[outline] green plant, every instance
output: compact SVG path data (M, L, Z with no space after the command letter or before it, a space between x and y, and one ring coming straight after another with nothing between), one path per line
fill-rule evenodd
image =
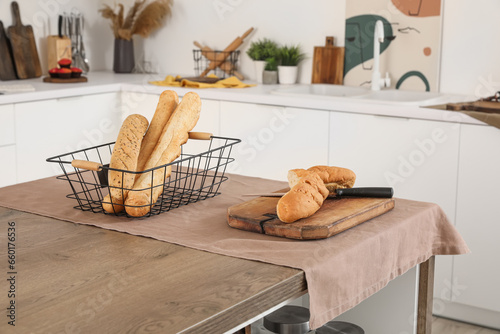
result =
M277 71L278 69L278 62L276 58L275 57L271 57L264 60L266 61L266 65L264 69L264 70L269 71Z
M301 61L305 59L305 55L301 50L300 45L295 45L297 46L284 46L278 49L278 55L279 61L281 66L297 66Z
M268 39L264 38L265 39L259 40L256 42L252 42L248 50L247 51L247 55L253 60L265 60L272 57L276 57L278 50L278 45L274 42Z

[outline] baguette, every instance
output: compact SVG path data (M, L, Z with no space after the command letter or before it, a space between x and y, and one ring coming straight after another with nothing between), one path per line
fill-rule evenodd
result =
M278 217L282 222L291 223L303 218L309 217L319 210L329 193L322 180L316 173L305 171L302 175L296 182L289 192L288 192L278 201L277 208L277 213Z
M120 129L112 154L110 162L110 168L118 169L133 172L137 171L137 163L142 140L149 124L146 118L137 114L132 114L125 119ZM115 213L123 210L123 202L129 190L134 186L135 174L131 173L113 170L109 170L108 177L109 193L102 202L103 209L108 212Z
M321 179L324 183L330 194L335 194L336 189L348 188L352 188L355 182L356 178L355 173L351 170L346 168L330 166L314 166L306 170L302 169L298 169L290 170L287 177L288 178L290 189L294 186L302 176L308 172L313 172L317 174Z
M145 165L144 170L165 165L174 161L181 153L181 145L187 142L189 136L188 132L192 130L196 124L199 118L201 109L201 101L197 93L190 92L183 97L163 130L158 142ZM125 208L127 213L134 217L141 217L148 214L162 192L164 180L170 176L171 170L170 165L164 168L160 168L141 174L135 182L132 190L128 195L125 201Z
M160 95L158 104L150 125L144 138L141 147L138 159L137 171L143 171L147 161L156 146L161 135L167 123L178 104L179 100L177 93L175 91L167 90Z

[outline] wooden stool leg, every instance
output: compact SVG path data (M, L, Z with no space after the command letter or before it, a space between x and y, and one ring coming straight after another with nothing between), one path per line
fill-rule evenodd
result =
M431 334L432 328L432 318L433 296L434 277L435 257L433 256L426 261L420 264L418 301L417 318L417 334Z
M249 325L241 329L234 333L235 334L251 334L251 325Z

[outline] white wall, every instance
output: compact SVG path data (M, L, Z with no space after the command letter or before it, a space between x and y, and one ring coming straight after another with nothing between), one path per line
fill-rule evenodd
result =
M251 41L266 37L273 39L282 44L300 44L309 57L301 65L300 83L310 83L311 76L313 47L324 44L325 36L334 35L339 45L343 45L346 0L178 0L174 0L173 15L166 26L145 40L138 36L134 39L137 62L144 60L156 63L161 75L170 74L193 75L192 42L196 40L213 48L222 49L235 38L252 26L255 30L240 48L241 53L240 71L248 77L254 78L252 63L245 53ZM444 92L466 94L479 97L489 95L500 89L500 45L497 40L500 35L500 0L444 0L440 91ZM103 3L113 6L116 0L19 0L23 23L33 25L42 64L46 72L46 35L57 33L57 14L76 7L84 14L86 21L84 39L92 70L112 70L113 38L108 21L103 19L98 12ZM0 6L0 19L6 27L11 26L10 1L1 1ZM134 0L123 0L128 7Z
M498 42L500 34L500 1L496 0L444 0L444 9L443 32L440 91L472 95L477 98L493 95L496 91L500 90L500 43Z

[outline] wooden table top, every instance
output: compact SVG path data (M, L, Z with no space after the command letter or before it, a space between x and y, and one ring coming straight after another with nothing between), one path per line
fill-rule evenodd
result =
M9 278L11 271L15 272L15 297L10 299L6 292L10 289L7 280L2 277L1 306L7 306L14 298L16 307L15 329L8 324L9 318L4 316L0 324L0 333L196 333L223 333L255 317L276 305L306 291L305 274L300 270L204 252L152 239L59 220L0 207L0 221L2 228L0 234L0 261L4 276ZM15 222L15 267L12 271L8 263L8 223Z

